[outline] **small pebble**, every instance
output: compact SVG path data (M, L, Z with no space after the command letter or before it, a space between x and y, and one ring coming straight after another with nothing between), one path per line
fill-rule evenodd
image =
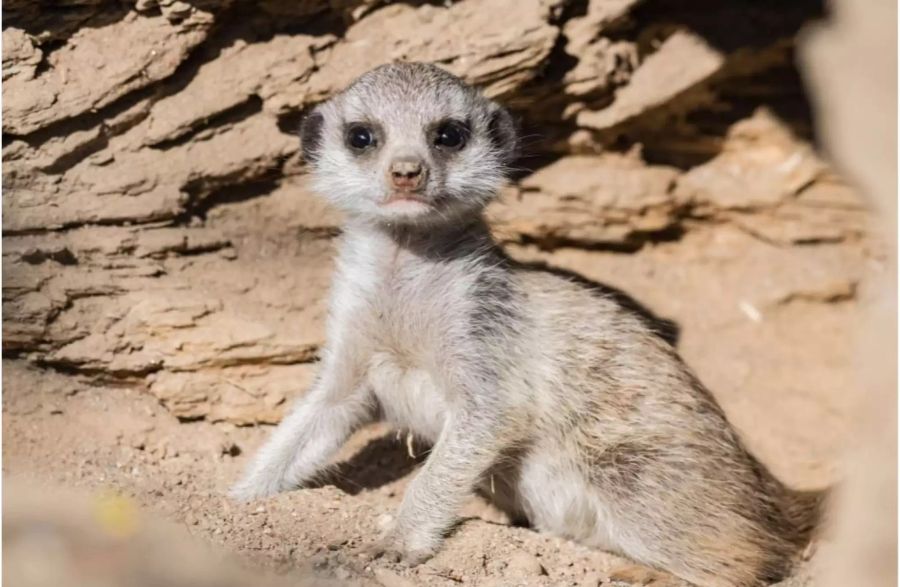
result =
M232 442L226 442L221 445L220 450L221 454L233 457L237 456L241 454L241 450L239 446Z

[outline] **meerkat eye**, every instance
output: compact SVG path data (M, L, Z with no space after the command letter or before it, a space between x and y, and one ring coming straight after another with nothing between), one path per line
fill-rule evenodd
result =
M436 130L434 140L434 145L438 147L453 150L461 150L465 145L467 132L465 127L459 123L451 121L441 124Z
M350 147L357 150L362 150L375 145L375 138L373 132L365 126L361 125L354 125L349 128L347 134L347 142Z

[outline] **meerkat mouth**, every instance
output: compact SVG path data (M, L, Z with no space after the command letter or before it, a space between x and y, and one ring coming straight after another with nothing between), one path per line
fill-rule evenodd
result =
M417 204L425 206L430 206L429 202L422 198L420 193L408 191L398 191L396 192L392 192L386 200L385 199L381 206L389 206L397 204Z

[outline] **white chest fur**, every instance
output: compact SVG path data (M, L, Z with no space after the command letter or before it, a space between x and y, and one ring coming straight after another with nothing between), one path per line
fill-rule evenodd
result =
M428 370L418 367L404 364L396 355L384 352L377 352L372 356L368 372L368 379L384 413L385 419L401 428L405 428L432 442L436 441L443 427L447 410L447 398L444 390Z
M328 334L357 338L366 379L382 407L386 419L421 436L434 441L440 433L448 410L452 404L453 390L443 369L450 353L457 352L467 335L467 295L472 277L465 274L464 263L433 261L399 248L380 234L355 233L345 240L340 259L334 311L342 332Z

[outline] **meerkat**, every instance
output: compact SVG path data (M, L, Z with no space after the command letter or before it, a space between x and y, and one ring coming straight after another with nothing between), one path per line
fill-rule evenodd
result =
M302 153L311 168L315 189L345 213L319 376L310 390L300 399L252 461L231 495L243 500L268 496L309 483L357 427L381 417L433 444L425 464L410 483L382 548L414 565L436 553L467 497L489 482L498 506L537 529L622 555L702 586L748 586L779 578L807 537L814 504L782 486L745 448L714 399L673 350L640 316L601 292L555 274L519 266L502 253L492 237L482 212L503 184L517 152L517 129L509 112L445 70L423 63L398 63L375 68L308 114L301 126Z

